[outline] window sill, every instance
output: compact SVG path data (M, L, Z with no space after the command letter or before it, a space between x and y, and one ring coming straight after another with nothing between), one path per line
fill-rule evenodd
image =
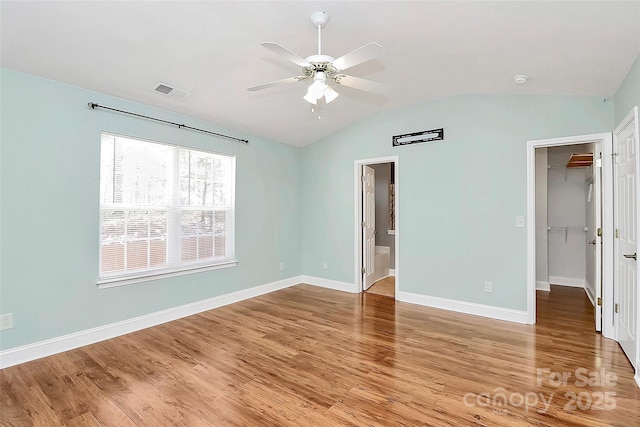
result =
M108 278L102 279L97 282L98 289L104 289L121 286L161 279L214 270L222 269L236 266L239 262L236 260L232 260L221 263L212 265L188 267L176 270L157 272L156 273L152 272L135 276Z

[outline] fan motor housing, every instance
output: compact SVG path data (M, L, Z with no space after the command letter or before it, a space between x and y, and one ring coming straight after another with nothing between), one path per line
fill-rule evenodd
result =
M312 63L330 63L332 62L336 59L332 57L327 55L323 55L319 54L321 55L313 55L306 58L305 59L307 62Z
M305 75L310 77L314 75L318 72L324 72L328 77L333 78L339 71L332 65L333 57L326 55L313 55L304 59L311 64L311 66L303 67L303 71Z

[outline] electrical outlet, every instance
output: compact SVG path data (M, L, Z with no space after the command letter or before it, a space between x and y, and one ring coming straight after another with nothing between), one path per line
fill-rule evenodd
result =
M325 270L329 269L328 268L328 263L327 261L323 261L322 269L323 268Z
M8 313L0 316L0 330L5 330L13 328L13 315L12 313Z
M484 292L491 293L492 293L492 282L488 281L485 281L484 284Z
M279 267L280 271L283 271L285 269L284 262L280 262L280 266Z

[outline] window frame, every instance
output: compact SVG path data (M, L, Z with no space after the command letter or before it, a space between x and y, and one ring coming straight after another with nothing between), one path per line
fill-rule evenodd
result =
M196 273L227 268L236 266L238 262L235 257L235 238L236 156L211 150L120 134L101 130L100 136L99 188L98 229L98 276L97 285L99 289L107 288ZM123 138L140 142L166 146L172 149L172 165L169 178L168 193L169 205L116 204L108 205L103 205L102 192L102 147L104 135L114 137L114 143L116 138ZM109 274L105 275L102 269L103 254L102 221L103 212L108 210L141 211L165 211L167 217L166 221L167 261L168 267L150 268L129 272ZM229 187L228 195L229 200L226 207L196 206L183 206L180 202L180 177L179 158L181 149L193 152L225 157L229 159L228 171L225 177ZM175 249L182 245L183 235L181 229L181 212L190 211L211 211L215 217L217 212L225 212L225 252L226 256L222 259L214 259L202 262L194 261L184 261L180 259L181 249ZM151 237L147 235L147 240L151 241ZM168 243L172 240L177 240L177 242ZM215 230L213 236L215 240Z

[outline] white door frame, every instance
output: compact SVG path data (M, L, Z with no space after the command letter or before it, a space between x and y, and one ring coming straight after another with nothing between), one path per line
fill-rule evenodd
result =
M602 220L603 236L602 249L603 253L602 258L603 263L602 268L603 303L602 308L602 333L605 337L614 339L615 330L613 325L613 232L612 155L612 133L600 133L577 136L540 140L527 141L527 282L527 319L529 324L536 324L536 277L535 206L535 149L539 148L601 142L603 155L602 164L602 201L603 205Z
M363 165L369 165L387 163L394 163L395 217L395 232L394 236L395 246L395 298L397 299L399 291L400 275L400 245L399 247L400 235L399 190L399 156L388 156L375 158L354 160L354 201L355 213L354 220L355 264L355 275L354 273L355 292L359 293L363 291L363 284L361 272L362 260L363 253L362 248L362 231L361 227L362 215L362 193L361 170Z

